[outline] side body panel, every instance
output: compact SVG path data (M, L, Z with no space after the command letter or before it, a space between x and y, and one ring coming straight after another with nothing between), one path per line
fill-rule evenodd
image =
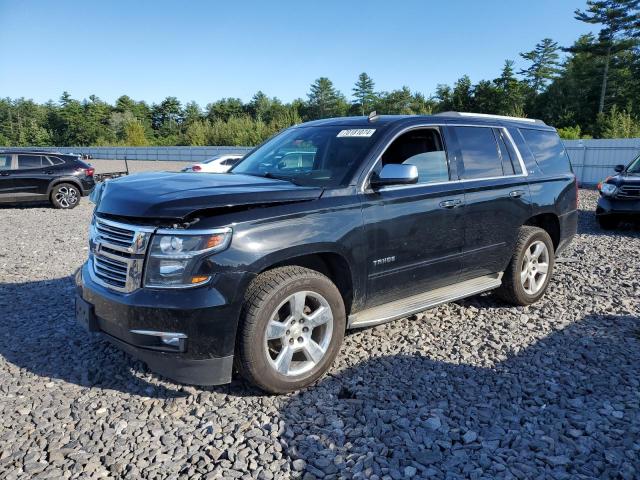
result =
M448 184L428 185L416 185L405 188L393 188L363 193L363 213L365 228L367 258L366 262L367 280L367 306L370 307L456 282L461 268L461 257L463 245L464 207L444 208L441 204L446 201L457 200L462 204L464 191L460 184L453 182Z

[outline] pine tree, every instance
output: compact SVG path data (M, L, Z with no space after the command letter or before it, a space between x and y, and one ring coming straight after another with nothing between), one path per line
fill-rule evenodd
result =
M308 106L312 119L324 118L340 116L344 114L347 106L345 98L340 92L336 90L331 81L326 77L320 77L312 84L308 96Z
M520 70L518 73L524 76L534 92L538 93L546 87L548 83L554 79L561 71L559 57L560 46L550 38L545 38L536 45L535 49L528 52L520 53L521 57L531 62L530 68Z
M375 85L373 80L369 77L367 73L363 72L359 76L352 91L355 98L353 104L359 106L362 115L366 115L376 100L376 95L374 89Z
M587 11L575 10L575 18L585 23L602 25L598 38L599 42L592 47L592 52L604 58L604 62L598 111L600 113L604 112L605 100L607 93L607 85L609 78L609 72L612 56L621 52L628 51L637 45L637 39L640 34L640 0L587 0Z

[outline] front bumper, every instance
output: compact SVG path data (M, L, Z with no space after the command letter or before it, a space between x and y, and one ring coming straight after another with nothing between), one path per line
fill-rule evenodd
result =
M613 215L620 216L640 216L640 200L619 199L601 196L600 195L596 210L596 215L599 216Z
M226 273L214 278L211 284L193 289L161 290L142 288L130 293L115 292L93 281L90 270L92 266L89 259L76 274L76 295L88 305L92 319L92 330L100 332L111 342L123 350L146 363L151 370L178 382L199 385L216 385L231 382L236 332L241 309L242 293L250 277L243 273ZM176 342L164 343L160 336L148 334L150 332L167 332L183 334L183 338Z

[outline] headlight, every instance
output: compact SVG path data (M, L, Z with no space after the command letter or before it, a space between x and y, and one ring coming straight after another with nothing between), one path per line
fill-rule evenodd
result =
M617 187L615 185L607 183L603 183L601 186L600 190L603 195L608 196L613 196L615 195L617 191Z
M144 286L158 288L185 288L200 285L208 281L210 276L198 274L197 270L204 256L227 249L231 241L232 233L231 227L206 231L200 230L191 232L187 231L158 230L153 237L149 251L145 273Z

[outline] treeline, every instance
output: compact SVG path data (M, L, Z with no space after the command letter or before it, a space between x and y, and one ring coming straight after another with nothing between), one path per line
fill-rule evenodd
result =
M58 101L39 104L25 98L0 100L0 145L10 146L167 145L255 145L282 129L306 120L349 115L365 115L374 110L382 114L425 114L453 110L539 118L557 127L564 138L619 138L640 137L640 0L588 0L586 9L575 11L576 20L600 26L600 33L581 36L570 47L562 47L549 38L543 39L530 51L519 54L524 67L517 70L513 60L507 60L497 78L474 83L465 75L452 85L439 85L429 97L405 87L391 91L377 91L373 79L365 73L360 74L353 87L349 98L335 88L330 79L322 76L312 84L306 98L286 103L258 91L247 104L237 98L222 98L203 107L192 101L183 105L176 97L168 97L158 104L150 104L122 95L113 105L93 96L81 101L64 92Z

